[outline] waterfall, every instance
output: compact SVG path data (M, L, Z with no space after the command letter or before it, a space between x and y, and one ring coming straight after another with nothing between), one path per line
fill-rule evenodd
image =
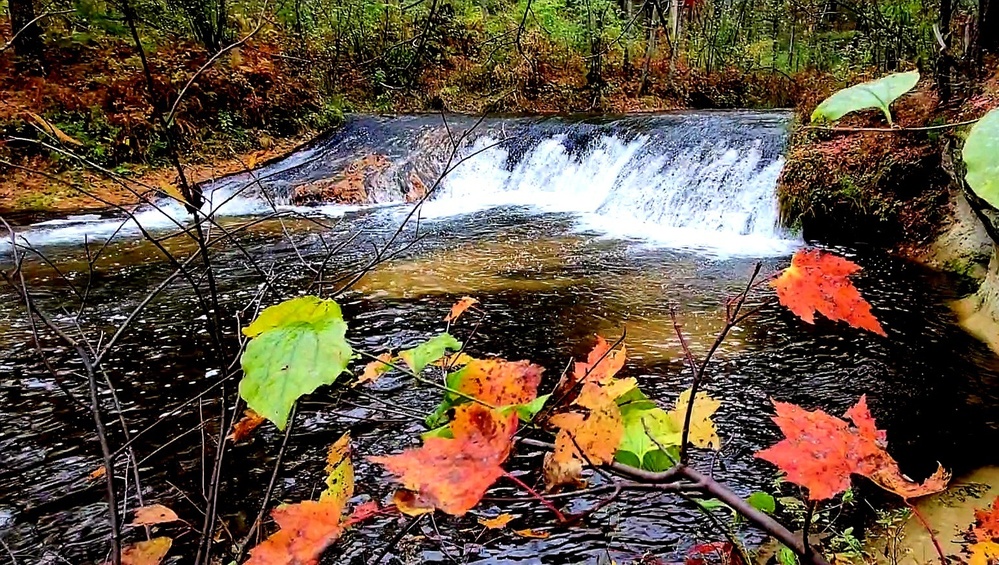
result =
M769 255L786 253L793 243L779 227L775 187L785 159L788 113L737 112L684 112L671 114L597 119L541 118L492 118L480 121L467 117L426 115L352 118L346 125L285 158L264 165L251 174L234 175L204 186L209 198L204 210L220 216L260 215L276 207L312 214L340 215L371 205L403 205L440 181L420 212L423 219L442 221L482 210L515 208L525 212L569 214L579 231L615 238L633 239L652 245L706 250L726 255ZM34 244L65 243L140 231L131 221L119 231L121 220L84 216L31 227L23 236ZM165 201L138 211L135 220L150 230L175 228L187 220L182 206ZM331 202L329 194L356 199L353 207Z

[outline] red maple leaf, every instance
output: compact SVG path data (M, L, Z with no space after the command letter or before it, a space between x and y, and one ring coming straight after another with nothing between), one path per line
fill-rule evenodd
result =
M398 455L370 458L370 460L383 465L397 476L406 489L416 492L423 501L452 515L463 515L477 504L488 489L504 472L501 466L509 454L517 424L517 415L513 412L505 416L478 403L466 403L455 408L455 416L451 425L453 439L434 437L427 438L422 447L408 450Z
M973 529L973 533L977 541L982 542L987 542L999 540L999 497L996 497L990 507L986 509L975 509L975 515L976 523Z
M860 271L860 267L848 260L817 249L797 251L792 259L791 266L784 270L771 284L776 290L780 302L806 323L814 324L814 315L816 311L834 321L843 321L854 327L865 329L882 336L887 336L882 327L871 311L871 307L850 280L849 276Z
M922 483L915 483L904 476L895 461L885 450L885 432L877 429L866 404L866 396L862 397L846 414L856 426L852 427L845 420L832 416L821 410L809 411L792 404L774 401L777 415L773 419L786 438L772 447L757 452L756 456L772 463L785 473L790 482L806 488L811 500L826 500L850 488L850 476L855 474L868 477L881 487L907 499L934 493L945 489L951 475L940 467L935 474Z

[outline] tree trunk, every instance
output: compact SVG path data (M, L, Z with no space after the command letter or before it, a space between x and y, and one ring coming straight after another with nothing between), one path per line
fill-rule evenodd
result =
M978 45L980 53L999 54L999 0L979 0L979 8Z
M12 33L17 34L13 42L12 47L16 55L25 59L38 60L42 52L41 32L38 24L34 20L36 16L34 8L33 0L9 0L9 10Z
M938 28L942 43L937 61L936 76L936 80L939 90L941 101L945 102L949 101L951 94L951 86L950 73L952 64L950 51L951 41L950 29L953 9L952 0L940 0L940 6L938 24Z

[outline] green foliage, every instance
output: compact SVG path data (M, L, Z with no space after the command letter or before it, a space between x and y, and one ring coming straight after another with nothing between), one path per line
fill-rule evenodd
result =
M440 359L450 350L457 351L461 349L461 343L448 333L442 333L421 344L414 348L401 351L399 355L407 364L412 371L417 374L421 373L426 366Z
M345 371L353 352L345 337L347 327L339 307L334 301L308 296L286 301L264 310L252 324L242 331L251 339L240 359L244 375L239 385L239 393L250 408L271 421L280 429L284 429L294 403L302 396L312 392L322 385L332 384L339 375Z
M999 110L992 110L987 114L973 127L966 140L963 151L963 159L967 169L966 180L968 184L976 194L995 208L999 208Z
M877 80L863 83L838 91L821 103L814 111L811 116L811 122L826 120L834 121L849 113L869 109L881 109L889 122L893 123L889 107L896 99L913 89L920 79L919 71L893 74Z
M776 499L771 495L762 491L757 491L752 493L747 499L747 502L754 508L768 514L773 514L776 510Z
M665 470L673 466L679 458L679 450L682 430L676 426L666 411L656 406L642 393L636 388L630 393L626 394L625 402L618 401L624 426L624 434L615 457L616 461L635 467L656 472Z

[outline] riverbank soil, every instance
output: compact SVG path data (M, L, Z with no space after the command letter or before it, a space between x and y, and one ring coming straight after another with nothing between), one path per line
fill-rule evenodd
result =
M965 296L952 304L961 326L999 352L999 261L996 250L999 239L999 215L966 187L959 153L968 128L944 126L975 119L999 105L999 61L991 60L983 72L983 80L971 82L944 104L929 79L922 80L915 90L892 105L897 131L868 131L889 128L881 113L867 112L842 119L834 130L804 127L795 131L778 188L783 223L808 239L828 243L880 247L956 276L959 289ZM803 124L812 108L806 106L799 117Z

